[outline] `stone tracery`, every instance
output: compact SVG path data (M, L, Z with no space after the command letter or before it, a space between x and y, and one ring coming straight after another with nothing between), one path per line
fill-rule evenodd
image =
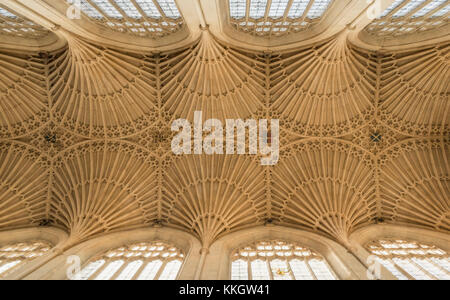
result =
M298 49L275 51L244 50L219 40L206 27L197 43L184 48L157 52L126 51L100 45L66 32L67 48L47 53L11 53L3 50L0 55L0 192L0 207L10 207L0 212L0 230L39 224L45 220L68 231L76 242L107 232L149 226L171 226L192 232L207 246L226 233L250 226L274 223L311 230L344 242L354 230L382 219L391 223L411 224L445 232L450 231L448 150L449 116L449 44L445 43L420 49L377 52L358 48L349 43L345 32L323 42ZM177 118L191 119L195 110L202 110L207 118L280 118L282 130L281 159L276 167L262 167L251 157L203 156L175 157L170 150L170 123Z

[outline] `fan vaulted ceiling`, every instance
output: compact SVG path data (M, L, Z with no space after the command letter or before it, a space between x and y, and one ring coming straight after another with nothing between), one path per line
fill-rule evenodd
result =
M278 224L313 231L345 243L349 234L361 227L380 222L411 225L448 233L450 229L449 99L450 51L448 24L448 1L381 1L382 14L375 19L365 18L364 11L370 7L363 1L247 0L194 1L150 0L82 0L80 20L65 16L70 3L63 1L44 1L0 0L0 8L0 153L0 230L31 226L55 226L68 231L74 243L108 232L152 226L169 226L193 233L207 246L227 233L255 225ZM204 118L281 119L281 158L276 166L260 166L258 156L207 155L177 156L171 152L171 123L178 118L192 119L195 110L203 110ZM384 48L376 42L379 37L392 39L403 34L408 35L408 42ZM48 34L64 42L62 48L40 41ZM13 48L7 36L18 38ZM370 42L363 40L365 35L376 36ZM31 47L22 47L30 39L34 41Z

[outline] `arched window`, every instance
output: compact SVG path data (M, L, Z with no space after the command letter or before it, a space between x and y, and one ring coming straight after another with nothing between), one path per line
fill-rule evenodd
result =
M260 36L280 36L294 32L299 32L307 29L314 25L319 23L330 8L333 1L329 0L274 0L270 1L266 0L229 0L229 12L231 24L238 30Z
M292 243L280 241L262 241L237 250L232 254L232 280L335 280L336 277L326 261L321 255L311 250Z
M402 280L414 279L421 280L434 280L439 279L446 280L450 280L450 264L449 255L444 251L434 246L424 244L420 243L401 240L379 240L368 244L367 249L378 258L379 262L389 270L393 275Z
M100 256L93 260L82 270L75 276L75 280L176 280L184 259L184 254L177 248L161 242L152 242L150 243L139 243L112 250Z
M81 0L80 10L94 22L117 32L125 32L134 35L144 37L161 37L177 31L183 26L184 22L177 5L174 0L137 0L133 1L127 0L95 0L91 1ZM70 4L74 3L74 0L65 0Z
M0 278L5 277L9 273L28 262L43 255L52 248L48 243L42 242L27 242L25 243L20 243L8 245L1 247L0 245Z
M448 15L450 8L448 1L444 0L395 0L386 10L365 29L368 33L379 37L394 38L397 36L422 32L427 30L440 28L448 24Z

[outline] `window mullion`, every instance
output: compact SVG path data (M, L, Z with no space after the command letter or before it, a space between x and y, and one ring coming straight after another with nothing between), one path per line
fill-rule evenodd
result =
M107 22L112 22L114 21L110 19L106 12L101 9L98 5L91 0L86 0L88 3L102 15L106 23Z
M310 1L307 6L303 14L303 17L302 15L299 22L304 22L306 18L307 17L309 12L315 1L311 0Z
M287 3L286 9L282 17L282 22L286 22L287 19L290 11L292 7L293 1L295 0L289 0L288 5Z
M447 270L436 263L431 259L430 258L426 258L427 261L436 267L440 270L444 272L445 274L450 275L450 272L448 271Z
M291 267L290 262L289 260L286 260L288 271L289 272L292 279L292 280L296 280L294 273Z
M334 278L334 279L339 280L339 275L338 277L334 270L330 265L328 261L325 260L324 262L326 266L330 272L331 274Z

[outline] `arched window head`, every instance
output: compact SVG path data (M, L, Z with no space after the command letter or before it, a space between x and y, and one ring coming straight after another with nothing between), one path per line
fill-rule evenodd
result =
M336 277L326 261L321 255L314 251L296 244L282 241L263 241L239 249L233 252L232 257L232 280L335 280Z
M184 26L184 21L174 0L78 0L65 0L70 4L80 4L79 9L94 22L117 32L127 33L132 35L144 37L156 38L168 35L176 32Z
M96 258L89 263L76 275L74 279L79 280L176 280L184 259L184 254L177 248L162 242L150 242L148 243L139 243L115 249L108 252Z
M0 278L4 277L8 274L19 267L34 259L42 256L48 251L52 248L50 244L43 242L23 242L25 243L9 244L11 245L0 246Z
M367 249L377 257L378 261L390 271L396 278L403 280L413 279L420 280L433 280L441 279L450 280L450 256L444 251L434 246L421 243L401 240L379 240L368 244Z

